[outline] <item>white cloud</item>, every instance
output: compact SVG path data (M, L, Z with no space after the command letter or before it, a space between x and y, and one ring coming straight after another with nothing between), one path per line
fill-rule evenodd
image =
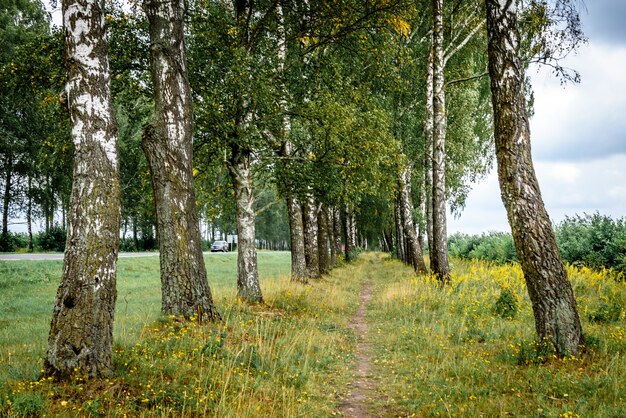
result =
M580 84L563 86L544 69L537 74L532 74L535 97L535 115L531 120L531 127L534 156L538 159L561 160L586 160L605 157L617 153L626 153L626 119L624 115L626 104L626 47L611 47L589 43L579 55L567 59L567 65L578 70L583 80Z
M559 162L535 162L535 168L545 205L552 221L558 223L568 215L598 212L616 218L626 217L626 186L624 185L626 177L626 155L614 155L605 159L566 164ZM492 230L501 231L509 231L505 210L501 201L496 171L490 174L486 180L474 188L468 198L466 208L458 220L450 218L448 225L448 233L461 232L476 234Z

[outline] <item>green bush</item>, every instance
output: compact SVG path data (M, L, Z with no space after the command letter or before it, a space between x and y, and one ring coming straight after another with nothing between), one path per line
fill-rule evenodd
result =
M448 248L451 255L457 257L465 259L477 259L502 263L512 262L518 260L512 237L510 234L502 232L492 232L480 235L455 234L449 237L448 242Z
M0 252L11 252L16 251L20 249L24 249L28 248L28 237L26 233L13 233L9 231L7 235L5 236L0 235Z
M36 241L39 248L44 251L51 251L62 252L65 250L66 240L66 236L67 234L66 229L56 224L47 231L43 231L38 234L36 238Z
M120 239L119 246L119 252L132 252L151 251L157 249L158 243L154 237L149 236L138 238L136 242L133 238L126 238Z
M507 319L514 319L517 315L519 310L518 303L517 299L513 292L508 289L504 289L494 304L493 308L493 312L496 316Z
M619 272L626 272L626 218L614 220L608 216L597 214L589 215L568 217L556 227L555 231L559 247L564 261L574 265L585 266L595 269L609 268ZM509 233L497 232L490 232L482 235L470 235L459 233L452 235L448 238L448 248L451 255L457 257L465 259L477 259L504 263L518 260L512 237Z
M626 271L626 220L623 218L615 220L607 216L596 213L592 215L586 214L580 216L568 217L556 227L557 240L564 260L570 263L587 266L594 269L609 268L619 271Z

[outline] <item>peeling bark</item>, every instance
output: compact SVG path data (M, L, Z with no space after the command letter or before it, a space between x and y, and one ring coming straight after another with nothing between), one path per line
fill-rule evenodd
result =
M331 267L331 261L329 243L329 229L328 227L329 223L326 208L324 207L318 211L318 243L319 265L320 274L328 274Z
M255 228L256 216L254 205L255 201L254 197L251 167L251 153L233 145L229 168L235 193L238 241L238 265L237 294L239 298L251 303L262 303L263 299L260 287L257 265L256 238L256 232Z
M319 278L320 276L319 254L318 247L318 209L315 201L312 196L308 196L305 201L304 210L304 243L307 272L310 278Z
M402 224L404 235L406 238L406 247L410 263L418 274L426 274L427 270L425 264L422 251L414 222L412 216L414 209L411 197L411 181L410 177L411 167L406 167L400 174L399 202L402 219Z
M551 341L559 355L577 355L584 341L575 299L557 245L551 222L545 208L535 174L531 155L530 132L524 93L524 70L520 58L520 50L515 1L506 0L486 0L487 10L489 69L491 80L492 102L494 113L496 153L502 200L506 208L517 252L520 259L533 309L537 334L540 341L546 340Z
M143 3L148 18L151 44L151 62L156 120L145 128L141 145L150 166L157 217L157 230L159 242L162 291L162 312L190 317L195 315L207 319L219 319L207 280L206 270L201 248L201 240L192 171L193 158L192 135L192 103L186 68L184 38L184 2L180 0L150 0Z
M436 277L444 284L449 283L450 277L447 248L446 201L445 168L445 145L446 125L444 81L443 38L443 28L442 19L443 0L433 0L433 117L433 126L432 197L433 237L430 252L431 268Z
M66 54L68 58L68 81L66 87L74 148L73 184L63 273L56 297L44 365L45 375L68 379L77 369L91 376L109 375L113 368L112 359L113 325L116 296L116 274L120 221L120 192L117 168L118 160L116 127L112 111L109 69L103 1L82 0L76 1L69 0L62 3Z

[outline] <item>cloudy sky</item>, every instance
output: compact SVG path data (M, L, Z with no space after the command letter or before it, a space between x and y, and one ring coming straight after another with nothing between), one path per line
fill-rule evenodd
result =
M534 163L546 207L553 222L558 222L568 215L598 212L617 218L626 217L626 23L626 0L585 0L581 17L584 31L590 42L579 50L578 55L566 58L566 66L578 70L582 79L580 84L563 86L546 70L531 69L535 98L535 114L531 121L531 138ZM488 178L474 187L468 198L466 208L459 219L449 218L448 232L480 233L492 230L509 231L506 215L500 196L495 166Z

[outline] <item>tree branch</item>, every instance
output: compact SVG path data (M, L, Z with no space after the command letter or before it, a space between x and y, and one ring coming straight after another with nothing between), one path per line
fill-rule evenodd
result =
M259 209L255 212L255 215L258 216L264 212L269 209L273 206L281 202L279 201L273 201L271 202Z
M475 80L483 77L489 75L488 71L482 73L467 77L453 80L446 82L445 85L446 87L452 84Z
M446 65L447 61L459 51L467 44L486 22L486 19L482 19L473 29L466 37L465 39L450 51L445 54L444 61L444 66Z

